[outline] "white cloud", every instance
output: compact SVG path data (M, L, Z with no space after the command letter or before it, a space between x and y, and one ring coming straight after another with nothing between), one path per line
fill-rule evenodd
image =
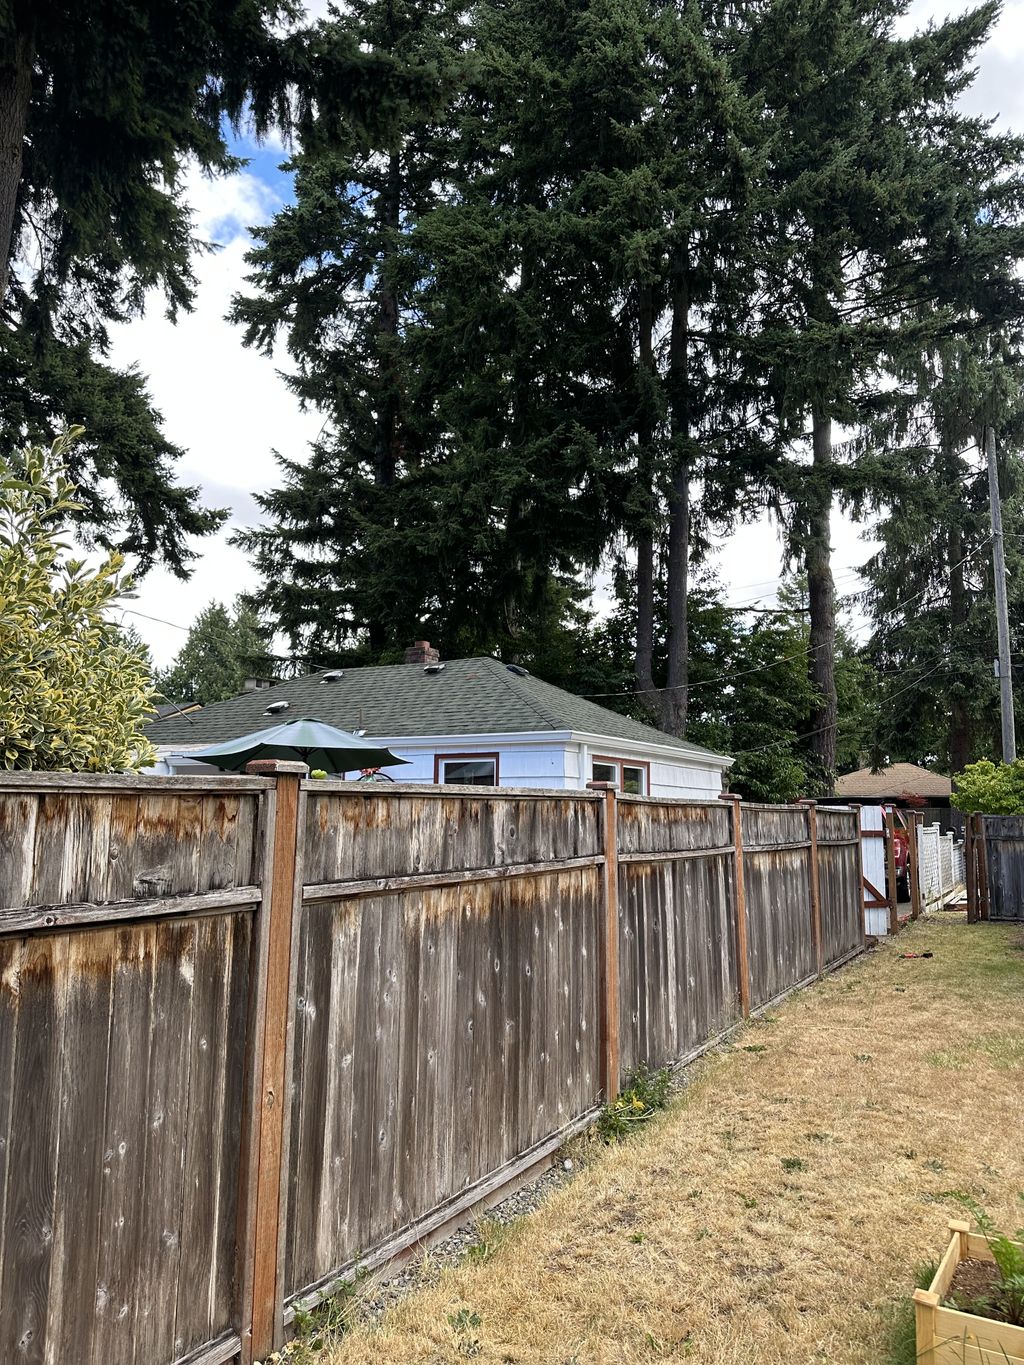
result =
M133 609L186 626L211 599L230 600L237 592L257 587L257 577L243 554L226 543L233 527L251 524L258 514L251 494L274 486L278 477L272 450L300 459L322 425L322 416L303 412L277 371L289 365L282 346L272 359L243 348L240 329L224 320L233 294L245 287L247 227L267 221L282 201L270 186L247 171L218 181L192 175L188 188L198 235L221 244L220 249L196 261L198 284L194 311L173 324L165 318L159 298L154 298L146 316L116 330L111 360L122 367L136 361L149 379L150 390L169 437L188 452L177 467L180 481L203 487L207 504L231 508L230 522L220 535L196 542L201 555L190 581L183 584L166 571L154 570L141 582ZM131 616L159 663L168 663L186 638L180 629Z

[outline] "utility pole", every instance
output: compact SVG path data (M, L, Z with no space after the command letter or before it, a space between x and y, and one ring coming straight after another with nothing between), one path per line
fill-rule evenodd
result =
M986 425L985 439L988 468L995 590L997 616L1002 745L1002 759L1008 764L1016 759L1015 729L1004 545L994 426Z

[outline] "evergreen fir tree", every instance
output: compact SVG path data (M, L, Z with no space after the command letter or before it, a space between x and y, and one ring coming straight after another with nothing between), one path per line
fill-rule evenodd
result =
M745 55L748 78L763 94L773 131L759 223L775 255L767 274L761 359L781 430L802 451L779 472L779 504L788 516L791 544L807 573L811 608L810 676L819 700L813 711L818 793L832 792L836 767L835 594L830 565L830 515L835 495L855 491L864 474L841 469L833 442L834 424L854 425L885 403L886 375L926 339L957 328L968 305L997 318L1020 291L1012 280L1022 241L1012 214L989 216L996 204L1020 206L1020 185L1006 175L1020 154L1012 139L996 137L985 124L958 113L954 101L971 79L970 62L994 21L996 8L990 4L905 40L895 37L895 24L908 8L904 0L772 0Z
M295 201L255 234L251 296L236 299L232 315L245 329L245 343L269 350L282 330L298 369L289 382L302 403L324 410L327 420L308 461L280 458L283 484L257 499L271 521L240 536L265 581L260 600L297 651L324 663L363 649L374 659L387 658L426 626L437 575L429 568L440 510L431 487L439 437L415 397L408 356L408 335L418 303L419 282L411 262L410 234L446 179L443 93L458 50L458 14L449 5L360 0L320 28L319 45L357 46L411 72L432 72L436 98L430 106L399 99L376 137L352 123L305 130L306 147L289 164L295 175Z
M227 145L224 121L251 120L258 131L286 115L287 78L301 73L301 64L287 61L289 42L277 37L277 25L300 12L289 0L236 0L223 4L154 0L91 8L10 0L0 6L0 353L0 450L10 452L73 421L87 425L87 437L75 448L73 475L85 502L84 519L101 541L137 555L142 572L156 558L184 577L191 557L188 536L209 534L226 514L201 508L197 490L176 484L172 466L182 452L161 435L159 419L138 373L117 371L104 364L109 324L140 314L148 290L162 290L171 314L191 304L194 239L181 181L189 160L214 174L239 166Z
M267 632L250 606L239 598L231 611L221 603L213 602L199 614L189 631L185 644L169 669L156 675L156 686L165 698L172 701L195 701L204 705L233 697L243 690L246 679L252 677L264 679L274 676L273 662L270 656Z
M868 652L885 678L874 753L887 761L933 762L950 773L998 752L998 684L993 671L996 643L987 467L984 456L984 426L991 421L997 431L1010 604L1011 643L1015 652L1024 648L1024 469L1020 454L1024 430L1020 360L1005 340L993 346L984 335L946 342L924 355L909 374L907 406L891 415L876 463L876 497L882 513L872 532L883 547L866 565L867 599L874 625Z

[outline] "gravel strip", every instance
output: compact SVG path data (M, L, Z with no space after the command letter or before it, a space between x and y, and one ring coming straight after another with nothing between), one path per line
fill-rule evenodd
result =
M574 1177L587 1164L579 1152L579 1144L573 1143L571 1156L568 1148L558 1151L553 1165L533 1180L521 1186L497 1203L478 1214L472 1215L445 1240L411 1256L399 1268L387 1267L380 1273L384 1278L371 1275L360 1290L353 1314L355 1321L377 1321L386 1309L417 1289L434 1282L445 1268L456 1265L472 1248L481 1246L487 1223L505 1225L536 1210L551 1192Z
M424 1251L413 1253L397 1269L393 1264L369 1275L360 1288L351 1310L353 1321L374 1322L391 1306L419 1288L435 1282L445 1268L456 1265L472 1248L480 1246L488 1224L506 1225L537 1210L551 1192L573 1178L590 1163L590 1154L597 1140L593 1130L583 1132L555 1154L553 1165L532 1181L521 1186L499 1202L475 1215L471 1215L448 1238ZM686 1090L695 1077L693 1062L671 1075L671 1092ZM727 1041L710 1051L728 1050L731 1044Z

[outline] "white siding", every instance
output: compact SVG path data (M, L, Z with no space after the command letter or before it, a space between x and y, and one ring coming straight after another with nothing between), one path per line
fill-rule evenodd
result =
M722 791L722 772L716 768L703 768L682 754L678 761L664 756L655 757L651 751L624 746L622 742L609 740L586 743L574 740L565 747L566 786L585 787L591 776L594 755L650 764L650 795L675 798L712 799Z
M718 797L722 790L722 775L720 770L714 770L686 764L685 760L678 762L672 762L656 760L651 762L651 796L701 799Z
M591 778L593 754L650 764L650 795L711 800L722 790L721 772L717 768L701 766L682 757L677 761L654 750L644 751L644 746L631 747L617 741L566 739L562 737L552 740L484 735L421 740L373 738L407 761L404 765L384 770L397 781L434 783L435 756L480 753L499 754L499 786L583 789ZM153 772L198 771L198 765L175 761L182 751L169 748Z
M498 753L499 787L518 787L523 786L560 789L566 786L564 746L560 743L506 743L484 736L455 743L448 742L427 748L410 746L408 741L385 742L395 755L409 760L410 766L384 770L399 781L433 782L436 754L453 756L462 753Z

